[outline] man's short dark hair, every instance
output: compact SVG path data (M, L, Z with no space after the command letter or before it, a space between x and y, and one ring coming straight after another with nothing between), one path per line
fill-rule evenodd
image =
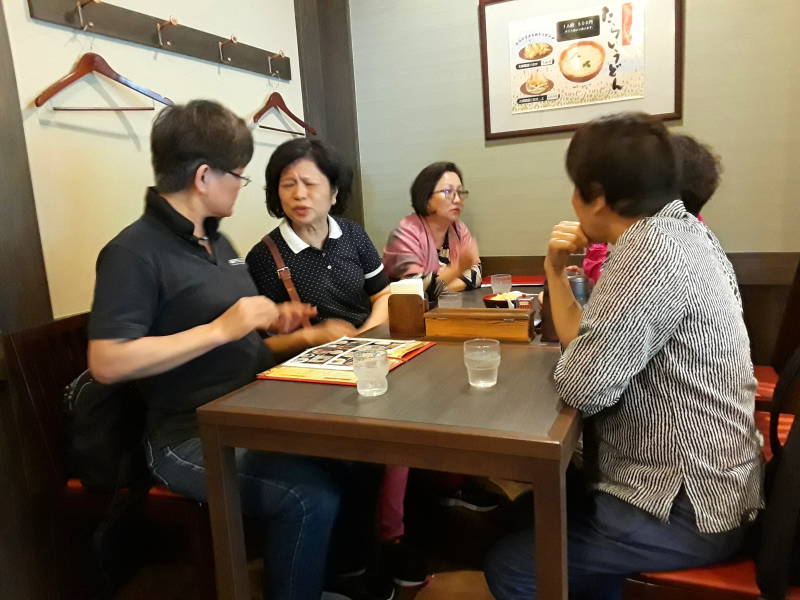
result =
M581 127L572 138L567 152L566 163L568 174L585 202L590 202L600 195L604 195L608 206L617 214L627 217L651 216L673 200L678 199L678 169L669 134L661 122L643 113L620 113L592 120Z
M345 209L350 196L353 174L351 167L344 162L333 147L319 139L303 138L298 138L286 142L277 147L271 156L266 167L266 203L269 214L275 217L284 217L285 213L282 208L279 193L279 184L281 176L285 168L302 159L310 159L326 177L332 189L337 191L336 204L332 206L331 212L335 214L341 214Z
M680 194L687 211L697 216L702 208L709 200L719 185L721 170L721 165L719 159L708 146L702 144L689 135L677 134L672 136L672 141L676 156L681 171L680 186Z
M182 191L190 185L198 168L203 164L220 171L228 171L243 168L249 163L253 153L253 138L244 121L228 109L215 102L206 100L194 100L184 105L175 105L164 108L155 119L151 133L151 154L157 189L161 194Z
M421 216L426 216L428 213L428 201L438 181L445 173L450 172L456 173L463 182L463 177L461 172L457 166L451 162L442 161L430 164L421 170L410 187L411 202L415 213Z

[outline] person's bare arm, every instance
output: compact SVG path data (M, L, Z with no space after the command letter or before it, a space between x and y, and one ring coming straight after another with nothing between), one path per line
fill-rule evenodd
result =
M388 321L388 301L390 293L390 289L388 285L384 289L370 296L371 308L371 313L367 319L357 331L359 334L383 323Z
M306 304L303 309L292 303L282 308L262 296L241 298L224 313L212 322L167 336L149 336L131 340L121 339L96 339L89 342L88 356L89 368L94 378L103 383L113 383L160 374L177 367L221 345L238 340L257 329L267 330L271 327L284 330L295 327L303 316L313 315L316 311Z
M356 329L348 322L337 319L328 319L310 328L301 329L291 333L273 336L266 339L265 342L272 352L277 362L282 362L310 347L321 345L341 337L351 337L357 335Z
M569 256L580 251L588 245L588 240L578 222L563 221L553 228L548 245L548 250L544 265L548 286L548 291L551 312L557 335L562 346L566 346L578 335L582 308L575 298L568 280L567 271Z

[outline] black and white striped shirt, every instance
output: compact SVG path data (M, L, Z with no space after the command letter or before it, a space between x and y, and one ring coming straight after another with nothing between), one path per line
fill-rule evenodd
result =
M753 419L755 382L735 275L715 236L676 199L652 217L637 221L620 236L582 316L579 335L566 349L555 371L556 386L564 401L592 418L596 447L597 479L594 486L666 521L675 497L683 486L696 512L697 526L701 532L723 532L751 519L762 504L761 440Z

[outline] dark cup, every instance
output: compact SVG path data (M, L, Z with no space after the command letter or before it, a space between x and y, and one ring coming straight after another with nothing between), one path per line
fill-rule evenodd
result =
M573 294L578 302L581 306L585 305L589 298L591 292L588 279L585 275L577 273L569 274L568 277Z

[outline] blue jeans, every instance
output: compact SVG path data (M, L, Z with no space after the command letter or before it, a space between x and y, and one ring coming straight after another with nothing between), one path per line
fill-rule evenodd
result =
M625 576L639 572L675 570L706 565L728 559L739 551L748 528L744 526L724 533L710 534L699 532L695 524L694 511L685 492L681 491L676 499L667 523L609 494L596 492L584 502L571 503L568 509L568 544L567 548L569 597L575 599L611 600L621 598L622 587ZM486 558L485 575L490 589L498 600L536 599L535 552L534 530L529 527L500 540ZM532 496L528 494L517 502L526 506L528 515L532 514Z
M243 514L264 523L264 598L271 600L319 600L326 575L329 543L335 530L342 533L335 536L350 547L334 552L340 558L353 561L348 566L363 567L369 538L374 532L374 512L369 510L370 504L374 505L375 495L364 492L372 483L360 480L353 465L335 461L284 454L261 452L237 448L235 452ZM152 474L174 492L201 501L207 499L206 478L200 438L192 438L174 446L155 451L147 444L148 460ZM346 503L352 504L348 511L343 509Z

